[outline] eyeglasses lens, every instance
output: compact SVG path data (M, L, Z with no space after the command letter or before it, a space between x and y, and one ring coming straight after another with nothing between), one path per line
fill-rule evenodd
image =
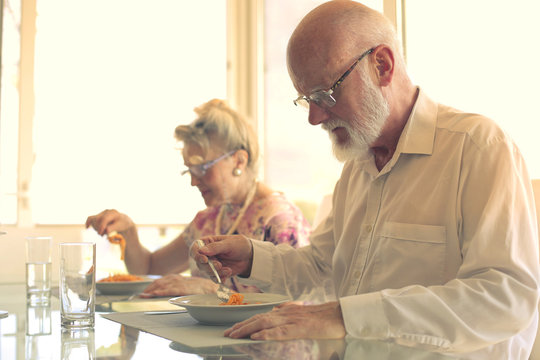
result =
M305 108L309 108L309 102L307 98L303 97L302 98L296 99L294 102L295 105Z
M310 102L316 103L315 104L320 107L327 108L333 107L336 103L335 98L330 94L325 91L318 91L320 92L315 92L308 97L301 97L295 100L294 103L295 105L300 106L308 110Z
M186 175L184 174L190 173L191 175L196 177L199 178L203 177L206 173L206 169L205 169L200 165L193 165L195 166L190 166L186 169L181 172L181 175Z
M200 165L190 166L189 170L192 175L199 178L204 176L206 172L206 170Z

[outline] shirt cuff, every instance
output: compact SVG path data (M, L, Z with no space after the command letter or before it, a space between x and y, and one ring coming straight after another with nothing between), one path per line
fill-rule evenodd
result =
M253 259L251 272L249 278L238 278L243 284L250 285L255 285L262 289L262 288L270 286L272 282L273 264L273 249L275 246L273 243L251 240L253 247Z
M343 318L347 334L354 337L365 338L385 338L389 331L389 323L384 311L382 303L382 297L379 291L378 292L343 297L339 299Z

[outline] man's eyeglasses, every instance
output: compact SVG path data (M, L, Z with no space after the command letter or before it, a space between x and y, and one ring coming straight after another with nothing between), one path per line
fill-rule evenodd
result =
M229 152L222 155L215 159L202 164L192 165L187 167L187 169L182 171L180 175L183 175L189 172L191 175L200 178L204 176L208 170L218 162L223 159L235 153L236 151L237 150L233 150Z
M318 90L314 92L308 96L300 96L292 102L297 106L302 106L308 109L310 102L313 102L319 106L325 108L329 108L333 107L336 103L336 99L332 95L335 90L345 79L352 71L355 67L364 57L373 52L375 48L371 48L362 54L342 76L327 90Z

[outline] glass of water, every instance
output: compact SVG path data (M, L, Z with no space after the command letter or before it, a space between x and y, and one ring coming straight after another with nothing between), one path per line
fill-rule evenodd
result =
M96 290L95 283L96 249L95 243L87 242L60 243L60 287L59 291L61 304L61 325L65 328L90 328L94 326L95 312L95 294Z
M25 246L26 250L26 277L27 303L34 305L44 305L49 304L50 300L51 280L51 249L52 237L27 237Z

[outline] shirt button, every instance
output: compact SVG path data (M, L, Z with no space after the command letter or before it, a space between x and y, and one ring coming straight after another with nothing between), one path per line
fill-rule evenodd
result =
M361 275L361 272L359 271L355 271L353 275L355 279L359 279Z
M373 227L372 225L368 225L366 229L366 230L368 234L372 232L373 228Z

